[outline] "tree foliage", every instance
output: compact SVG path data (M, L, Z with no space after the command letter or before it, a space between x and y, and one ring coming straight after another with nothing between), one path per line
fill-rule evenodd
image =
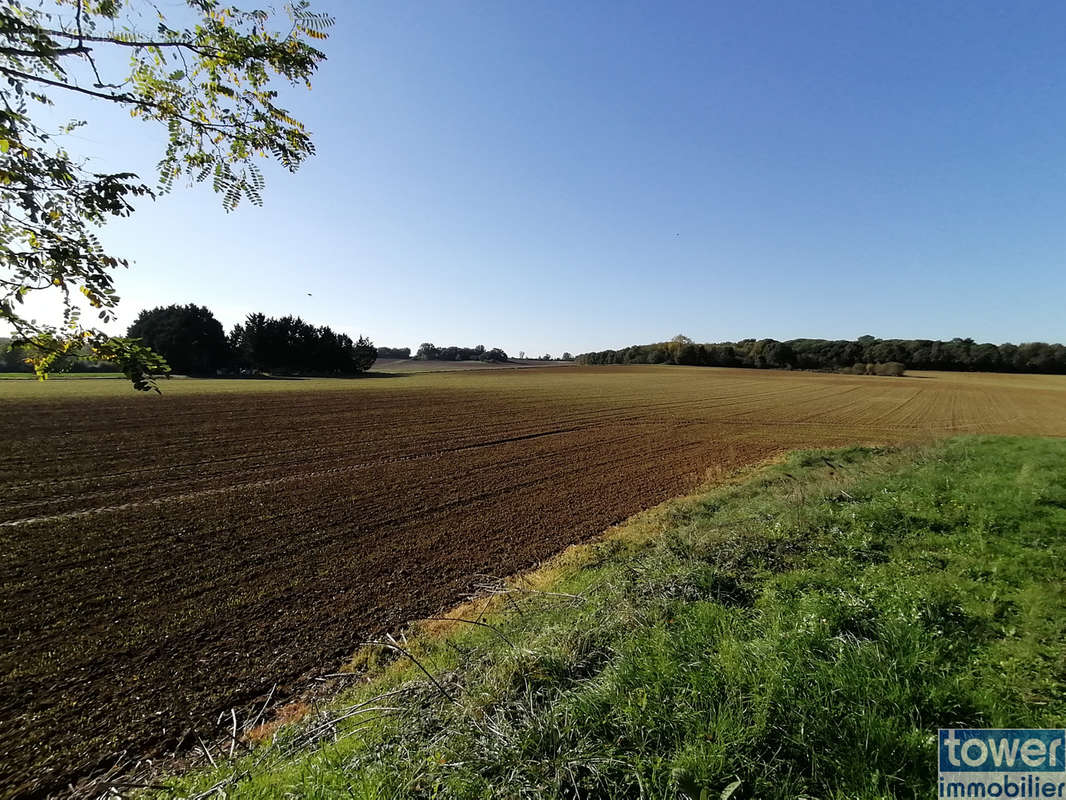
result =
M384 359L409 359L411 356L411 349L408 347L397 348L389 347L377 347L377 353L378 357Z
M438 347L432 343L424 342L419 347L414 358L421 360L468 361L497 362L504 362L508 360L506 352L499 348L486 349L484 345L477 345L472 348L452 346Z
M174 305L142 311L128 330L128 337L139 340L163 357L174 371L182 374L197 375L214 375L218 370L227 367L229 360L228 345L223 327L208 308L190 304L184 306Z
M783 342L771 339L747 339L735 342L696 344L686 337L675 337L671 341L582 354L576 358L582 364L599 364L664 363L709 366L845 371L862 374L899 374L902 369L1047 373L1066 374L1066 349L1063 345L1038 342L1020 344L980 344L971 339L956 338L949 341L884 339L864 335L857 340L796 339Z
M141 390L152 387L152 378L167 371L164 361L134 340L110 337L81 323L79 297L83 297L102 322L112 322L117 301L111 273L128 262L103 250L95 228L132 212L134 199L169 191L179 178L210 182L228 211L244 199L261 204L264 180L254 160L264 156L293 171L315 150L305 127L278 104L278 84L306 85L325 55L311 43L325 38L333 19L312 11L306 0L286 4L283 16L225 6L216 0L186 0L175 14L182 22L172 24L156 4L134 0L0 0L0 160L0 319L39 354L34 366L42 377L61 359L84 348L119 365ZM126 109L134 117L159 126L166 140L154 189L132 172L96 173L71 156L60 142L63 134L85 123L75 121L55 131L38 122L45 108L75 94ZM31 292L57 292L65 308L61 325L48 325L26 318L21 306Z
M377 359L377 351L370 340L362 336L353 341L348 335L334 332L329 326L318 327L308 324L298 317L269 318L260 313L248 315L243 325L236 325L230 335L229 340L235 367L253 371L286 374L348 375L361 373L369 369Z
M33 362L42 355L30 344L14 344L10 338L0 338L0 373L34 373ZM112 373L116 371L116 364L96 359L88 348L83 348L67 355L55 362L50 370L54 373L68 372L85 373Z

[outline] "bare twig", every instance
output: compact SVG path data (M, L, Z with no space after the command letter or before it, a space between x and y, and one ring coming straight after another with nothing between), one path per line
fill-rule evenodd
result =
M507 591L512 591L521 592L526 594L567 599L581 602L585 602L586 598L582 595L559 592L554 592L532 589L528 589L517 586Z
M586 598L582 595L559 592L553 592L527 588L519 586L508 587L498 584L494 586L490 585L484 585L480 587L494 595L507 596L518 593L526 595L550 597L572 600L573 601L585 602Z
M203 750L213 767L217 769L217 764L214 759L211 753L209 748L201 736L197 733L197 737L200 743Z
M380 716L375 718L383 718L393 713L400 712L404 710L403 708L386 706L370 706L358 709L342 715L338 717L328 719L310 730L303 732L299 738L305 740L314 740L318 734L332 727L345 720L364 714L372 712L382 712Z
M427 620L454 622L459 622L489 629L510 646L515 649L518 649L516 645L495 626L476 620L472 620L456 617L448 617L428 617Z
M259 712L248 727L248 730L254 730L268 707L276 688L276 682L272 687L265 702Z
M457 700L449 694L442 684L406 649L393 642L374 641L372 640L363 643L367 645L387 647L399 652L413 662L429 679L445 698L454 704L458 704Z
M481 620L486 613L492 600L492 596L491 594L485 597L485 601L480 610L476 618L477 620Z

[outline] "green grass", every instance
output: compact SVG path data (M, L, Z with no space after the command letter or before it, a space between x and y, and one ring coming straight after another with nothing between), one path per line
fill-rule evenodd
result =
M52 373L47 380L97 379L108 379L125 378L124 374L120 372L95 372L91 373ZM37 381L37 376L33 373L8 373L0 372L0 379L5 380L24 380Z
M434 675L435 685L409 659L379 647L362 651L351 668L365 677L330 707L277 733L273 741L228 765L170 780L172 789L183 794L223 786L228 797L483 798L598 797L694 798L866 798L935 796L936 727L1059 727L1066 724L1066 601L1062 566L1066 551L1066 439L960 438L921 449L868 449L798 453L738 484L670 504L617 529L598 543L573 549L488 604L483 620L493 629L467 624L410 631L409 652ZM477 603L462 609L464 619L479 619Z

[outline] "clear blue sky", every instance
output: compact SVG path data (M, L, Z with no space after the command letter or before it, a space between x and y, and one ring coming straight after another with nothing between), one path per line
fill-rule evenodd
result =
M125 324L144 306L190 301L209 306L228 327L248 312L291 313L393 346L484 344L534 354L618 347L686 334L699 341L760 337L973 337L983 342L1066 339L1066 3L665 2L318 2L338 18L313 92L292 91L288 103L315 133L319 154L294 176L269 169L266 206L226 214L207 188L181 189L105 230L105 242L137 263L118 278ZM108 117L82 132L78 145L110 166L134 166L149 175L162 146L161 131L123 117Z

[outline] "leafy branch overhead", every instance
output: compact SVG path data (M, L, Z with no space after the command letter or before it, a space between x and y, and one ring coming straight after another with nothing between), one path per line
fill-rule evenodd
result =
M42 378L57 359L77 347L117 360L140 388L151 388L151 376L165 373L165 364L135 341L113 339L80 323L80 295L104 323L112 321L117 302L111 274L128 261L104 251L95 230L111 218L130 215L135 199L169 191L181 177L198 182L210 179L228 211L245 199L261 205L264 179L255 159L271 159L292 172L315 150L306 128L278 103L279 86L310 86L310 79L325 56L313 43L326 38L333 18L311 10L306 0L285 5L282 14L228 7L214 0L186 0L170 21L155 4L133 0L46 0L40 3L0 0L0 197L0 318L42 355L35 365ZM98 173L70 155L60 142L64 134L85 123L77 121L53 131L40 120L76 95L127 109L132 117L158 124L166 133L154 188L132 172ZM64 309L61 325L46 325L27 318L22 304L33 291L58 293Z

